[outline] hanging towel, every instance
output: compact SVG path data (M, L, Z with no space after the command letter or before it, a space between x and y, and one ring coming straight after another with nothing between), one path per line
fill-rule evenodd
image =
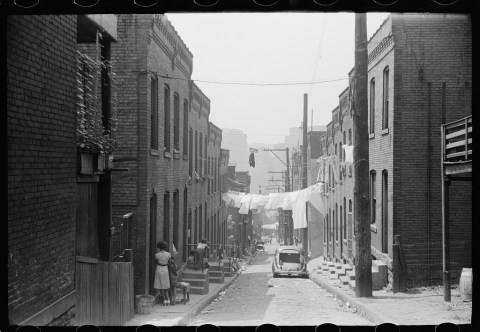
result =
M294 229L305 228L307 227L306 210L306 205L307 199L310 189L311 188L307 188L296 192L296 198L292 205L292 211L293 227Z
M239 214L248 214L250 209L250 205L252 197L253 196L249 194L245 194L241 199L241 205L239 209Z
M300 191L295 191L293 192L288 192L284 194L284 198L282 203L280 207L281 208L284 210L292 210L292 205L297 199L299 192Z
M353 150L354 146L352 145L353 146L346 145L342 145L342 147L345 151L345 162L348 163L353 163Z

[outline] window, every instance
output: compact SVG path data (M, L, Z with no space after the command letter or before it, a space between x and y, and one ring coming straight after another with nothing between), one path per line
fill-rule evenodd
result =
M347 209L346 202L346 198L344 198L343 201L343 222L344 220L343 229L343 239L346 239L347 237L347 226L346 228L347 221L347 217L346 213Z
M343 145L346 145L346 133L344 130L343 135ZM343 159L342 157L343 161L345 161L346 157L345 151L346 150L342 149Z
M183 107L183 155L186 156L187 156L188 152L188 101L186 100L184 100Z
M388 171L383 169L382 174L382 252L387 253L388 253Z
M169 212L170 214L170 198L168 190L164 195L164 212L163 210L164 215L163 222L163 240L167 242L168 243L170 243L169 235L170 223Z
M191 127L189 130L189 174L192 179L193 176L193 130Z
M339 231L339 226L338 221L339 223L338 212L338 203L336 203L335 206L334 218L335 226L335 238L337 242L339 237L338 235Z
M151 129L150 133L151 139L151 149L158 150L158 82L157 78L152 76L151 79L151 121L150 125L151 125L150 129Z
M324 218L323 229L323 233L324 231L323 238L325 244L327 240L327 218Z
M371 170L370 175L370 206L371 218L371 222L373 225L376 221L376 172Z
M370 134L372 134L374 133L375 125L375 79L373 78L370 83L370 130Z
M351 147L352 143L352 131L353 130L349 129L349 144Z
M164 127L165 125L164 132L164 150L168 152L170 152L170 89L168 85L165 85L164 90Z
M205 161L206 159L208 154L208 134L205 134L205 142L204 149ZM206 160L205 162L206 165Z
M177 189L173 194L173 228L172 226L173 234L173 244L178 251L179 249L179 237L178 239L179 232L179 228L178 230L179 224L179 215L180 211L179 202L179 192Z
M195 131L195 165L194 169L198 174L198 133L199 132Z
M389 68L388 66L384 69L383 74L383 100L382 121L382 129L386 129L388 128L388 124L389 102Z
M343 213L343 208L341 204L340 206L340 237L341 239L344 238L344 229L343 224L344 226Z
M352 205L352 201L350 198L349 203L349 214L352 216L350 217L353 222L353 212ZM354 225L353 230L353 234L356 234L356 228L354 224L353 227Z
M189 218L187 213L188 207L188 195L187 188L184 189L183 198L183 230L182 239L183 251L182 249L183 254L182 257L184 262L186 262L188 252L187 239L188 230L189 224Z
M174 150L179 151L180 149L180 113L179 96L176 92L174 95Z
M198 171L199 176L203 176L203 135L204 134L200 133L199 142L199 155L199 173Z

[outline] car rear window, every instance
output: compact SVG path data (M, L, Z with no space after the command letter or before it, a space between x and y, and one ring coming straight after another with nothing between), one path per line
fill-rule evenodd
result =
M285 263L300 263L300 255L298 252L294 251L284 251L279 254L279 260L283 261Z

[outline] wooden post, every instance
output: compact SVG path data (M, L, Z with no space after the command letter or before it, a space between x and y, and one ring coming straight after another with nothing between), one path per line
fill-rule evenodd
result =
M303 133L302 156L302 189L307 188L308 184L308 170L307 165L308 161L307 150L308 148L307 143L308 139L307 136L308 116L307 112L308 104L308 96L305 92L304 97L304 101L303 124ZM303 238L302 240L303 248L307 257L308 257L308 224L303 230ZM308 205L306 203L306 207L305 212L307 216L308 209Z
M356 297L368 297L372 296L371 249L370 218L369 203L369 159L368 110L367 85L368 65L366 13L355 13L355 106L353 114L354 154L354 170L355 178L354 187L355 201L354 205L355 209L354 213L357 230L355 245L356 246L355 273L356 282L355 293Z
M444 171L443 162L442 163L442 235L443 249L442 253L443 263L443 275L444 297L444 301L449 302L451 301L450 269L450 247L449 224L449 193L450 179L444 175Z

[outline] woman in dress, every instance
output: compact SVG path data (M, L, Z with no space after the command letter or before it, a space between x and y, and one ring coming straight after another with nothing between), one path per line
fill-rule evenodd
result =
M165 241L162 241L157 244L157 252L155 256L156 268L155 272L154 289L158 290L164 300L164 305L170 305L169 293L170 285L168 265L168 262L171 256L169 252L167 252L168 246Z

